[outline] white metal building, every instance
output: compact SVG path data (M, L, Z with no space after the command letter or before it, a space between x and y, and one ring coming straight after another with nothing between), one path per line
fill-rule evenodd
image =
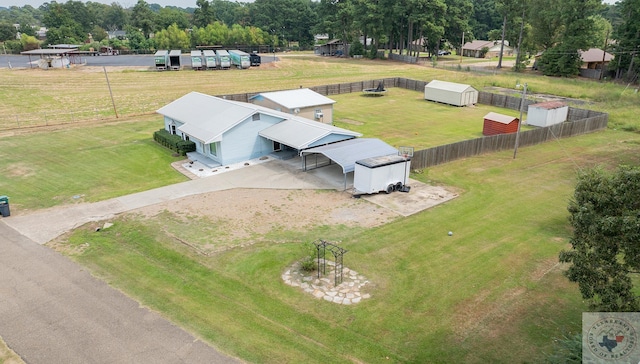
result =
M261 93L250 98L249 101L254 104L295 115L327 124L332 124L333 105L336 101L307 88Z
M476 104L478 101L478 91L469 85L449 82L436 80L433 80L425 86L424 96L425 100L435 101L456 106L468 106Z
M551 101L529 105L527 115L527 124L535 126L544 127L561 123L567 120L568 110L568 106L564 103L557 101Z

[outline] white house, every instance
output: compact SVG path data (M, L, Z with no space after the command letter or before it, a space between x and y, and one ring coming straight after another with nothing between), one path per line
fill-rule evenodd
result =
M436 80L433 80L425 86L424 96L425 100L435 101L456 106L469 106L477 103L478 99L478 91L469 85L449 82Z
M261 157L276 152L285 150L296 151L335 142L360 137L359 133L336 127L253 104L227 100L196 92L192 92L158 109L158 113L164 116L165 129L171 133L179 135L184 139L195 142L197 153L221 165L227 165Z
M568 110L568 106L564 103L557 101L546 102L528 105L527 118L527 124L529 125L543 127L561 123L567 120Z
M249 99L251 103L313 120L332 125L333 105L336 101L307 88L296 89L272 92L265 92L254 96Z

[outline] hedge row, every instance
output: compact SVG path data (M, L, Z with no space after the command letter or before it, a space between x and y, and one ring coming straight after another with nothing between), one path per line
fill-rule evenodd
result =
M192 141L183 140L180 136L174 134L170 134L166 129L161 129L153 133L153 137L155 141L163 146L175 151L177 153L184 156L188 152L192 152L196 150L196 144Z

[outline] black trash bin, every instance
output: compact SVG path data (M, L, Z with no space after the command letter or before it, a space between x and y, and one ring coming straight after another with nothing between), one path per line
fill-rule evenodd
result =
M9 199L7 196L0 196L0 215L2 215L2 217L6 217L10 216L10 212Z

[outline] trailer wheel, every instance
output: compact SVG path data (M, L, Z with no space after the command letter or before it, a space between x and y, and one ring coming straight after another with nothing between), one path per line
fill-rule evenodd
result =
M388 194L392 193L394 190L394 184L389 184L386 189L385 192Z
M395 185L395 191L401 191L403 187L403 186L402 182L397 182Z

